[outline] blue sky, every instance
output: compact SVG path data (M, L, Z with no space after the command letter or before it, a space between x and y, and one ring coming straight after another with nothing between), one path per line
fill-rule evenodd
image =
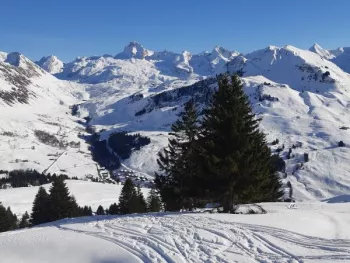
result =
M341 46L350 46L350 0L295 0L291 1L277 0L218 0L214 1L204 0L134 0L130 1L120 0L69 0L0 0L0 51L18 51L35 60L45 55L55 54L63 60L68 61L78 56L84 56L108 54L117 54L132 40L138 41L147 48L154 50L171 50L179 53L185 49L194 53L212 49L216 45L239 51L244 53L271 45L281 46L291 44L301 48L307 48L316 42L326 48L335 48Z

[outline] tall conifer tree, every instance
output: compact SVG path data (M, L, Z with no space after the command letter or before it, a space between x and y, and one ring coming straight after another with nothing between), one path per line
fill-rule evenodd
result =
M166 210L180 210L187 200L197 194L193 186L194 182L195 182L196 172L195 164L192 159L195 143L199 129L198 114L194 101L192 99L184 105L184 110L179 114L179 118L171 127L172 131L168 143L168 147L159 153L157 162L159 166L161 173L156 175L155 183L160 193L165 206Z
M73 217L77 216L78 212L78 206L76 202L74 197L69 195L69 190L62 178L59 177L55 180L54 180L50 189L49 202L49 211L50 221L53 221L61 219Z
M12 211L10 215L9 210L10 209L6 209L0 202L0 232L3 232L15 229L14 226L14 218L12 213Z
M200 173L203 177L201 181L203 187L208 189L209 196L215 200L221 202L226 212L231 211L236 203L243 203L269 201L277 201L281 196L281 185L278 177L272 167L271 162L271 153L266 143L265 136L259 129L259 120L252 111L249 101L243 90L243 86L238 76L235 75L230 78L226 76L218 78L219 89L214 94L211 103L205 113L202 124L201 136L199 140L200 148L200 154L197 162L201 165Z
M139 185L136 189L136 194L137 200L138 198L136 212L139 213L143 213L147 212L147 204L144 197L143 193L142 193L140 188Z
M130 178L128 178L125 182L122 189L119 199L119 211L121 214L125 214L136 213L137 207L138 199L136 191L134 184Z
M161 201L155 189L151 189L148 196L147 201L147 207L149 212L160 212L161 210Z
M50 212L49 201L49 196L46 191L43 187L39 187L38 193L36 194L33 205L31 217L31 221L32 225L36 225L48 222L50 221L49 212Z

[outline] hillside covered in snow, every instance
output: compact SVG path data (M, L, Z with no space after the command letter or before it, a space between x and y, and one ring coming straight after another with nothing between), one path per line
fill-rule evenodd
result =
M41 171L56 172L64 171L71 175L80 177L97 172L86 143L81 137L85 128L81 123L82 118L88 118L90 127L99 132L102 139L107 139L115 131L125 131L139 133L150 138L151 143L131 153L130 157L122 161L123 167L153 176L158 168L156 162L158 151L167 145L168 132L185 102L194 97L199 110L205 108L216 86L215 75L227 72L238 73L241 77L255 112L262 120L261 125L270 143L278 138L278 145L271 145L272 152L278 151L287 163L284 181L292 183L297 200L323 199L347 193L350 189L348 135L350 127L349 121L350 83L348 49L326 50L316 44L306 51L292 46L277 47L272 46L246 54L216 46L212 51L193 54L187 51L178 54L170 51L152 51L135 42L130 42L121 53L89 57L79 57L73 61L64 63L54 56L44 57L35 64L18 53L0 53L0 69L1 126L1 155L2 169L34 168ZM38 139L36 131L43 131L56 137L56 145L47 145ZM71 116L71 108L76 104L77 116ZM345 147L337 147L340 141L345 142Z
M45 71L24 56L18 53L1 53L0 58L0 156L1 170L6 171L17 169L35 169L41 172L52 173L68 173L72 176L82 177L87 173L96 174L95 164L92 160L86 141L79 138L79 134L84 132L84 128L75 117L71 116L70 106L88 97L84 86L76 83L60 80Z

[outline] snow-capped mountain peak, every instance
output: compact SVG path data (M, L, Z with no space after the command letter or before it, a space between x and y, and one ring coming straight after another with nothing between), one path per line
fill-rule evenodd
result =
M139 43L135 41L132 41L125 47L123 52L120 53L115 56L116 59L128 59L132 58L139 59L143 59L146 57L150 56L155 52L146 49Z
M217 59L218 58L226 60L230 60L234 54L237 54L237 52L232 52L222 47L218 46L216 46L212 51L210 54L210 59L213 60Z
M323 48L319 45L316 43L311 47L310 46L309 50L317 54L323 58L329 60L334 58L335 57L332 53L327 50Z
M0 52L0 62L4 62L7 58L7 56L8 54L4 52Z
M19 67L21 66L21 64L28 62L28 58L27 60L23 55L18 52L13 52L8 54L5 60L5 62L12 65L12 66Z
M35 63L38 65L42 68L48 72L52 74L56 74L62 72L64 64L64 63L55 56L53 55L49 56L47 56L42 58L38 61Z
M29 59L27 58L23 55L18 52L13 52L8 54L7 53L6 59L2 62L6 63L4 65L8 64L21 70L21 74L26 76L29 77L41 75L45 73L41 67L37 65Z

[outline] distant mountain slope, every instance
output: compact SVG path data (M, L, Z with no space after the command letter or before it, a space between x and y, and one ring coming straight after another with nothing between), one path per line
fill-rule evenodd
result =
M9 53L0 64L0 161L2 170L23 169L29 168L41 171L47 170L48 173L66 173L72 176L84 177L86 173L96 174L86 143L78 137L79 133L84 132L84 128L77 123L77 119L71 116L69 107L87 97L84 87L78 84L60 80L48 73L19 53Z
M327 50L323 48L317 44L314 44L309 50L317 54L322 58L331 61L344 71L348 73L350 73L350 47L342 47L335 50Z
M332 62L336 64L346 72L350 73L350 47L343 47L345 48L340 48L336 50L331 51L335 58L332 59Z
M55 75L59 78L85 83L90 96L89 100L80 105L79 113L81 117L90 116L92 125L98 130L104 130L101 137L106 138L114 131L123 130L140 132L151 137L151 144L137 152L133 153L129 159L124 161L130 168L152 174L157 168L156 155L159 150L166 145L166 134L175 120L184 103L193 97L201 110L206 106L216 85L215 75L226 72L240 74L255 111L262 119L262 128L268 135L268 141L279 139L280 144L271 148L286 146L282 153L287 163L287 177L284 181L292 181L297 200L318 199L346 193L350 190L348 159L349 147L337 148L338 142L343 140L347 145L350 113L350 76L335 60L347 53L347 49L341 49L336 52L328 51L315 44L310 50L304 50L291 46L279 47L271 46L245 55L216 46L212 52L205 52L198 54L191 54L186 51L180 54L167 51L151 51L136 42L131 42L123 51L115 56L109 55L79 58L72 62L65 64L62 72ZM292 158L287 159L288 148L292 148ZM308 154L310 160L304 164L304 153Z

